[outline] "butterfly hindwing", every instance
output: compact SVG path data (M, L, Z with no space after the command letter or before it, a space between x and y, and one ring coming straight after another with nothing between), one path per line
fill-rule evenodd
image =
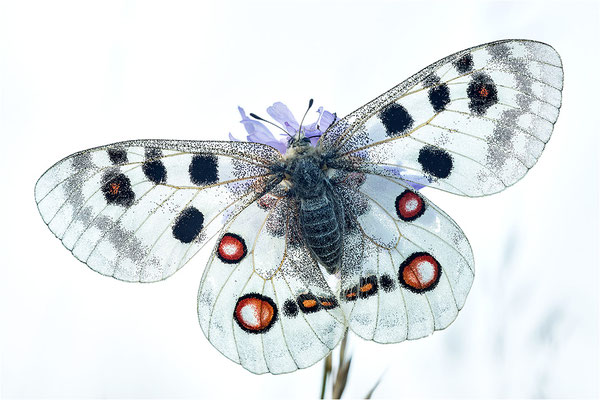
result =
M356 177L344 193L348 220L341 271L340 301L347 317L350 329L365 339L385 343L393 343L423 337L446 327L453 321L464 304L474 277L474 264L470 245L460 228L444 213L418 192L387 177L355 173Z
M297 206L292 198L270 193L234 215L230 223L225 226L214 249L204 274L198 296L198 312L200 324L209 341L224 355L255 373L283 373L310 366L320 360L336 346L345 332L345 318L337 300L327 284L319 268L302 241L297 223Z
M495 193L515 183L535 164L551 134L560 107L563 74L561 60L552 47L539 42L520 40L509 40L490 43L462 51L438 61L389 91L334 124L322 138L322 146L327 151L333 151L338 157L329 164L335 168L364 171L415 182L414 175L421 176L416 182L461 195L478 196Z
M270 147L252 143L206 142L141 140L118 143L81 152L65 158L52 167L41 177L36 185L35 193L39 211L51 230L76 257L98 272L126 281L157 281L170 276L188 261L208 238L217 233L228 216L226 211L237 205L250 203L267 184L270 172L267 165L280 159L280 154Z

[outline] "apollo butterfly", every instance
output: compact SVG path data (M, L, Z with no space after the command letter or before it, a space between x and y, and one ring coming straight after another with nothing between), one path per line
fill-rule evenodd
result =
M254 373L284 373L307 367L321 360L338 344L348 328L361 338L387 344L424 337L451 324L463 306L474 278L474 262L469 242L457 224L416 189L425 186L464 196L476 197L494 194L517 182L537 161L551 135L560 108L563 75L560 57L550 45L528 40L503 40L466 49L436 62L345 117L331 122L317 139L299 124L286 144L212 141L133 140L82 151L63 159L46 171L36 184L35 197L42 219L73 255L98 273L131 282L155 282L169 277L189 261L211 237L216 241L198 291L198 317L205 336L222 354ZM327 276L338 285L329 286Z

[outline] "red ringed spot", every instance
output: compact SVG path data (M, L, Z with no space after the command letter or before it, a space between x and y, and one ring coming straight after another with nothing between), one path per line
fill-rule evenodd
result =
M298 296L297 301L299 307L302 312L306 313L310 313L318 311L320 307L316 297L311 293L305 293L307 294L302 294Z
M231 264L240 262L247 254L247 249L244 240L238 235L231 233L226 233L221 239L218 245L217 250L217 255L222 262Z
M409 256L400 266L398 279L401 284L408 289L416 293L422 293L434 289L439 281L441 274L441 267L437 260L430 254L423 252L417 252Z
M256 334L268 331L277 319L277 308L273 300L265 296L255 293L250 293L239 298L234 310L234 317L240 328L247 332Z
M359 296L359 289L358 285L346 289L343 293L346 301L355 301Z
M377 278L374 274L370 276L361 278L359 284L359 291L358 295L360 299L365 299L377 293L378 289L378 285Z
M332 309L338 307L339 305L336 299L332 297L328 298L319 298L320 304L322 308L327 309Z
M303 307L307 308L311 308L316 306L317 304L316 300L310 299L308 300L304 300L303 303Z
M480 92L479 90L479 95L484 98L488 96L489 92L485 87L481 87Z
M416 219L422 215L425 211L425 204L422 198L416 193L409 190L404 190L396 199L395 205L397 214L400 219L404 221L412 221Z

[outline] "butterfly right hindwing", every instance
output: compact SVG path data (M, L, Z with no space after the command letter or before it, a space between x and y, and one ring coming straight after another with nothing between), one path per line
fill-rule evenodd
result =
M464 304L474 278L474 265L472 251L466 238L456 223L421 194L386 177L358 174L351 184L341 189L347 204L360 204L359 208L347 206L349 221L344 243L344 254L342 262L340 299L351 330L365 339L383 343L393 343L423 337L446 327L453 321ZM365 225L365 220L374 225L370 227Z

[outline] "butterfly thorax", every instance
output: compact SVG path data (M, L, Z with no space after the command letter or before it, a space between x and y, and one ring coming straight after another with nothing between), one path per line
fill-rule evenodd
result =
M328 272L335 273L338 268L342 249L343 225L343 214L342 207L336 196L332 185L325 173L325 163L320 151L309 144L289 148L285 158L286 166L286 175L291 187L290 193L298 200L299 208L299 221L305 243L312 253L326 268Z

